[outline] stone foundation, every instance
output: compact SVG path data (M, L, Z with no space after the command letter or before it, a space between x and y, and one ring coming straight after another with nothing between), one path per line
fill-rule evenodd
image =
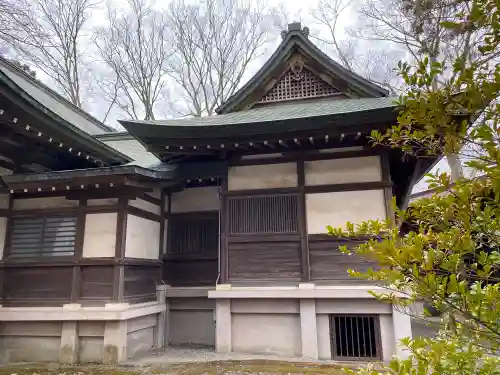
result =
M391 305L378 302L367 290L378 289L373 286L348 286L324 287L311 284L302 284L297 287L233 287L228 285L209 292L209 298L216 300L216 351L221 352L269 353L288 356L297 356L310 359L332 360L330 315L354 316L367 315L374 316L379 343L378 354L382 360L389 361L395 354L403 358L406 354L399 345L399 339L412 335L410 317L396 310Z
M0 357L3 363L22 362L58 362L67 364L84 363L93 363L116 364L139 353L164 346L165 316L165 294L161 287L158 296L158 302L133 305L125 304L108 304L104 307L83 307L79 305L66 305L61 308L8 308L0 307Z

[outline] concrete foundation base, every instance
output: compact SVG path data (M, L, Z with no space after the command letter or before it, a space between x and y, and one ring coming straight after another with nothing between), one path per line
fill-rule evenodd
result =
M58 362L66 364L89 363L117 364L141 352L145 352L155 347L163 347L165 327L165 287L159 287L159 302L139 305L117 304L108 304L103 308L92 307L86 308L74 304L66 305L62 308L0 308L0 355L3 363L18 362ZM86 315L87 319L81 317Z
M405 353L399 344L400 339L411 335L411 322L409 316L396 310L390 305L378 301L367 291L375 288L366 286L348 286L322 287L311 284L301 284L297 287L266 288L252 287L232 287L228 285L209 292L209 298L214 299L216 303L216 351L220 353L236 352L293 356L314 360L333 360L330 318L332 315L349 316L375 316L375 331L380 333L377 339L381 342L376 355L384 361L389 361L393 355L404 357Z

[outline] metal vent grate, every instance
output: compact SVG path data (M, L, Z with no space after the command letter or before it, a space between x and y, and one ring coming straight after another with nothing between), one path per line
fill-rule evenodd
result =
M376 316L367 316L363 315L357 316L346 316L330 315L330 335L333 359L363 360L370 359L380 359L380 342L378 328L378 320Z
M260 103L283 101L289 100L322 97L329 96L338 93L338 90L331 86L309 71L305 70L302 72L300 78L297 79L290 69L276 85L260 100Z
M44 217L36 217L16 218L12 219L12 227L10 236L9 251L9 258L15 258L45 256L69 256L73 255L75 250L76 224L77 220L76 216L48 216Z
M297 209L298 205L296 195L273 195L273 196L243 197L232 197L228 199L229 223L229 235L246 234L262 234L285 233L296 233L298 229Z

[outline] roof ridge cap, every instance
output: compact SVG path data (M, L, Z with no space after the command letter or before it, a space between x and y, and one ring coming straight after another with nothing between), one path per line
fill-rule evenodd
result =
M37 87L45 91L49 95L58 101L62 104L67 106L72 110L79 113L93 123L99 127L107 132L112 132L114 129L98 120L98 119L83 109L70 102L70 101L44 83L32 76L28 74L17 66L4 57L0 55L0 62L12 69L17 73L18 73L25 79Z

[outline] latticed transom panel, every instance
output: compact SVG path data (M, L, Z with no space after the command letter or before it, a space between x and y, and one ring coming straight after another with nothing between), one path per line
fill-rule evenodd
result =
M282 78L260 101L261 103L270 102L294 100L300 99L322 97L329 96L338 93L338 90L328 84L311 72L305 69L301 72L299 77L290 70Z

